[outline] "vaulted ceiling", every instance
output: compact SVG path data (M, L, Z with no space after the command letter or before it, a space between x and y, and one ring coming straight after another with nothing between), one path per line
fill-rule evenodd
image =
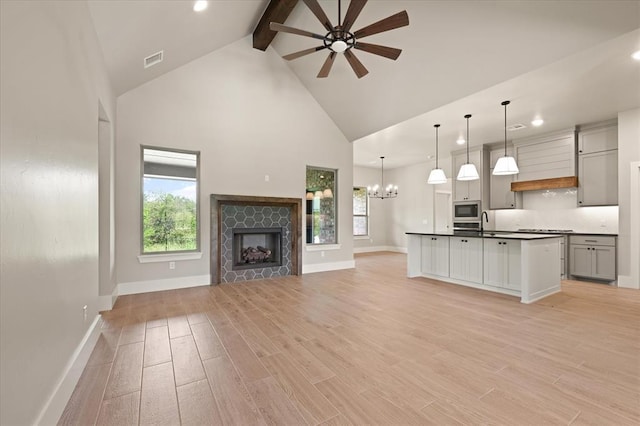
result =
M640 1L398 1L371 0L367 3L352 28L357 29L403 10L409 12L409 26L368 37L365 41L403 49L397 61L355 51L370 73L359 80L343 57L337 57L328 79L315 78L327 55L326 50L287 62L291 69L350 141L354 142L354 164L375 167L378 156L386 155L385 166L394 167L424 161L433 153L433 124L440 122L443 151L459 148L454 142L464 131L464 114L471 113L471 144L499 141L503 136L503 112L500 102L510 98L510 123L521 122L529 127L509 137L521 137L615 116L615 112L640 106L640 62L631 61L630 55L640 47ZM192 12L193 1L90 1L89 5L108 69L117 94L121 94L147 81L252 33L268 4L269 0L211 1L207 10L201 13ZM281 56L318 45L319 40L279 32L270 46ZM286 19L286 25L322 34L326 31L301 0ZM165 57L163 64L145 70L142 65L143 58L163 48ZM338 0L319 0L331 21L337 21ZM533 129L529 123L535 114L544 116L545 126ZM349 3L345 0L342 9L343 15Z

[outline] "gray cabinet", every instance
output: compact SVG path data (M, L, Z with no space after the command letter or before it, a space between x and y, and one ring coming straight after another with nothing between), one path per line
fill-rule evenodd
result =
M493 169L499 158L504 156L504 147L490 150L489 191L489 209L493 210L498 209L511 209L520 208L521 204L522 194L511 191L511 184L517 175L507 175L497 176L493 175ZM513 148L509 147L506 154L513 157Z
M436 275L438 276L449 277L449 237L443 236L423 236L421 243L421 270L423 274Z
M520 241L516 240L494 239L484 239L484 284L487 285L515 290L521 290L521 246Z
M605 236L572 235L570 238L570 256L569 260L570 264L570 275L601 280L612 281L616 279L616 256L615 237Z
M482 270L483 252L482 250L483 244L482 238L456 237L450 237L450 277L459 280L481 283L483 278Z
M584 131L579 134L578 153L578 177L579 181L578 194L578 207L613 205L618 205L618 161L617 138L617 125Z

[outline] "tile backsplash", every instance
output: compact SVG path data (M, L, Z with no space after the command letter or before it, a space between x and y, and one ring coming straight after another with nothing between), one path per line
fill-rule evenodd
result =
M572 189L563 189L540 191L532 191L523 193L523 208L516 210L494 210L495 228L501 230L516 230L520 228L559 229L568 229L581 233L605 233L618 234L618 206L586 207L577 208L577 190Z

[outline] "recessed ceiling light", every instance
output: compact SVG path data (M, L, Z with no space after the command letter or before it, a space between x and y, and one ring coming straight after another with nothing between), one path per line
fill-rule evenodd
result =
M464 138L460 137L456 142L458 145L462 145L466 142Z
M199 12L203 11L207 8L208 4L207 0L200 0L196 1L193 7L193 10L197 12Z
M639 50L635 52L630 56L635 60L638 61L640 61L640 50Z
M536 127L537 127L541 126L544 122L544 120L540 118L535 118L535 119L531 121L531 124Z

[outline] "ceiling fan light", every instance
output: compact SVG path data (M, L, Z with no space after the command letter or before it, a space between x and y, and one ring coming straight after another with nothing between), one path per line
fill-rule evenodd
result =
M447 179L443 169L438 168L434 168L430 173L427 183L433 185L438 184L442 184L447 182Z
M493 175L513 175L519 173L519 169L517 165L514 157L509 156L505 156L499 158L495 166L493 171Z
M479 175L476 168L474 164L470 163L462 165L457 176L457 180L462 181L479 180Z
M348 48L348 44L345 41L341 40L337 40L331 44L331 50L338 53L343 53Z

